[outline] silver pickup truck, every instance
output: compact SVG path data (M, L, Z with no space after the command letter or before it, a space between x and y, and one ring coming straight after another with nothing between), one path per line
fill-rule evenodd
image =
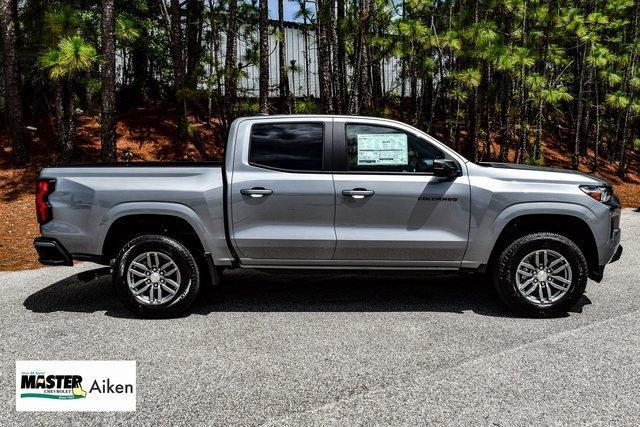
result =
M72 265L74 260L87 260L112 266L114 287L125 305L140 316L176 316L191 306L203 282L219 283L225 268L248 268L276 271L320 269L330 271L394 270L398 271L437 270L491 273L499 295L511 308L530 316L556 315L570 309L584 293L588 277L600 282L606 264L620 258L620 204L610 184L598 178L579 173L549 168L494 163L474 164L430 136L405 124L376 117L319 116L259 116L236 119L231 125L224 163L142 164L55 167L43 169L37 183L36 208L42 236L34 241L42 265Z

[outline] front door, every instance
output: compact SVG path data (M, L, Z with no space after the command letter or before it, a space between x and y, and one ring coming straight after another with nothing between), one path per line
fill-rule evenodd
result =
M418 133L392 124L382 126L373 122L350 122L346 119L343 123L334 122L334 179L336 191L336 205L335 224L337 244L333 260L345 264L376 264L382 266L459 267L467 245L469 225L470 191L468 177L464 174L454 179L439 178L433 175L433 159L451 158L458 163L462 174L463 166L444 149Z
M230 194L231 208L232 240L243 264L291 264L315 262L331 259L335 248L334 215L335 203L333 182L330 167L331 119L321 120L279 119L275 122L266 118L239 126L237 137L245 140L235 146L245 149L234 154Z

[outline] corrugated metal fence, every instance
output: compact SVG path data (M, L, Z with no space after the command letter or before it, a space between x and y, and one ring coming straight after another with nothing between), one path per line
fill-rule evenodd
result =
M303 25L295 23L286 23L285 31L287 54L287 68L294 59L299 72L288 72L290 90L295 96L300 97L309 95L318 98L319 92L316 33L310 29L306 33L306 43L307 49L305 49L305 33ZM381 68L383 77L382 88L385 93L401 94L401 66L398 58L390 58L382 61ZM278 40L275 21L270 21L270 34L268 39L270 55L270 96L278 96L279 69ZM241 96L257 97L259 89L259 64L243 66L243 74L239 80L238 85ZM257 44L253 45L251 39L257 41L259 37L257 28L248 29L243 27L239 33L249 36L238 37L237 43L238 61L245 64L246 53L253 48L257 48ZM223 30L218 36L217 50L213 53L220 65L225 63L226 34ZM119 54L117 59L119 75L122 80L122 58ZM405 92L408 96L410 91L409 82L405 81ZM350 69L347 69L347 79L352 74ZM224 81L221 88L224 92ZM209 68L205 66L205 72Z
M308 49L305 49L305 33L302 27L289 24L285 29L287 67L292 59L296 61L296 66L300 69L298 73L293 73L289 70L288 76L290 89L295 96L304 96L308 95L319 97L319 91L316 35L314 31L307 31L307 43ZM381 65L383 77L382 85L385 92L401 94L401 67L399 58L390 58L383 61ZM270 62L270 94L277 97L279 81L279 62L277 33L271 26L269 40ZM257 63L244 68L245 74L239 81L239 88L248 96L257 96L259 85L259 67ZM237 45L239 62L244 57L250 46L243 40L238 40ZM224 63L226 42L225 35L221 34L222 41L218 59L220 63ZM405 92L409 93L409 82L405 81ZM258 40L258 30L255 28L254 40ZM349 68L346 75L351 76Z

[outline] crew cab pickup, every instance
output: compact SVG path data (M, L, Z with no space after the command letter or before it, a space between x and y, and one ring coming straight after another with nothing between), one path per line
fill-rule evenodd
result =
M422 131L395 121L370 117L306 115L302 116L260 116L235 119L230 128L224 163L140 164L53 167L42 169L37 184L36 208L42 236L34 241L42 265L72 265L74 260L86 260L112 266L114 289L128 308L142 316L174 316L190 308L203 282L219 283L225 268L249 268L275 271L321 269L328 271L396 270L401 271L429 270L490 273L500 296L510 307L527 315L554 316L571 308L583 294L589 277L599 283L606 264L620 258L620 204L610 184L597 177L566 170L497 163L475 164Z

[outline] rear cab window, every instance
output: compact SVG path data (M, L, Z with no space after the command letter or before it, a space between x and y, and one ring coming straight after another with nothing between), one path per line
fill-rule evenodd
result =
M253 166L286 171L323 171L324 125L320 123L297 123L281 123L253 124L251 131L249 154L249 164Z

